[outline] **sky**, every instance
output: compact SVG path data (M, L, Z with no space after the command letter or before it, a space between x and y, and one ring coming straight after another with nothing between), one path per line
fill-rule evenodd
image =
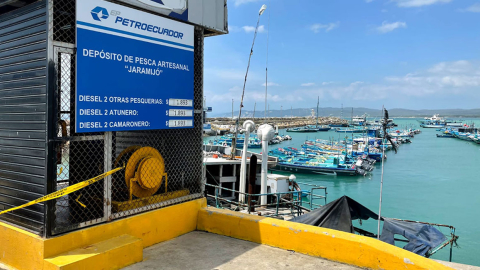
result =
M239 107L248 60L260 7L266 3L267 9L260 19L259 32L256 39L245 91L244 108L252 111L256 102L258 111L265 109L265 95L266 69L268 65L268 103L271 109L307 108L316 106L318 95L321 107L364 107L381 109L383 104L388 108L427 109L480 108L480 0L278 0L228 0L228 12L229 34L205 38L205 69L204 94L208 104L217 113L231 111L233 98L235 111Z

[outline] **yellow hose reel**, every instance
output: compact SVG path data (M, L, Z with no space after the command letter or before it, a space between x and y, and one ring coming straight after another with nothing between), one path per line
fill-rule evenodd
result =
M129 199L132 200L133 196L139 198L143 198L151 196L157 192L163 182L163 178L165 178L165 194L167 191L167 185L168 179L167 174L165 171L165 165L164 160L160 153L155 148L149 147L131 146L124 150L117 158L115 162L115 167L121 164L122 160L128 159L125 170L125 182L129 191Z

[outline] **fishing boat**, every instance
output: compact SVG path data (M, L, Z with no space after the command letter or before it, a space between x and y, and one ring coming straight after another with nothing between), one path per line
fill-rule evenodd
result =
M340 133L364 133L365 131L365 129L352 128L348 128L342 129L339 128L335 129L335 132Z
M444 128L446 124L444 123L446 122L438 121L426 121L421 124L420 123L420 127L425 128Z
M431 117L425 117L424 120L420 120L420 126L423 128L443 128L447 125L446 120L442 117L439 116L439 114L435 114Z
M355 169L354 165L320 165L300 164L280 162L271 170L285 171L299 173L319 174L323 175L340 176L354 176L359 174L358 170ZM363 176L367 173L363 171Z
M354 176L355 175L365 175L374 169L375 160L371 159L366 155L359 156L355 158L350 157L344 152L330 152L332 153L323 152L323 149L315 149L313 145L309 147L304 147L300 150L295 148L289 147L285 149L275 149L269 152L269 155L278 158L278 165L272 170L286 171L298 173L309 173L313 174Z
M309 126L305 126L303 127L289 128L285 131L289 132L293 132L308 133L318 132L319 131L318 128Z
M436 134L436 137L439 138L453 138L455 137L451 134L443 133L445 134Z
M358 116L352 117L351 125L354 126L363 126L365 125L367 121L366 120L367 117L365 113L364 115L360 116Z
M337 128L348 127L350 126L346 123L341 123L343 124L330 124L329 126L332 128Z
M331 130L331 127L327 125L321 125L323 126L319 126L318 129L319 132L325 132Z

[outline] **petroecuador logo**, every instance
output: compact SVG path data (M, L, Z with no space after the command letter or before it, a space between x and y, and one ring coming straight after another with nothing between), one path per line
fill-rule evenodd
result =
M94 20L99 21L103 20L108 18L109 16L107 9L106 9L102 7L98 6L92 10L91 13L92 16Z

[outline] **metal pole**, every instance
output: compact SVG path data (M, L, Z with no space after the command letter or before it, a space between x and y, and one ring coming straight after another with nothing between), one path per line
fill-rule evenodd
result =
M111 204L112 192L112 176L107 176L104 180L104 215L103 219L106 221L110 221L112 210ZM105 132L104 137L105 150L104 157L104 172L108 172L108 171L112 170L112 163L113 141L113 132Z
M382 164L381 181L380 192L379 209L378 222L377 239L381 238L380 237L381 216L382 202L383 188L384 170L385 153L385 149L384 140L386 139L386 135L384 133L384 137L382 140ZM384 107L382 107L382 110L384 114Z
M253 50L255 42L256 36L257 36L260 18L264 11L266 7L265 4L260 11L259 14L253 40L248 62L247 68L245 76L243 88L242 95L240 103L239 115L237 120L235 122L235 139L238 137L238 128L242 110L243 106L244 95L245 91L248 74L252 55L253 55ZM235 156L236 148L236 141L237 140L232 140L232 152L231 159L233 160Z
M267 180L268 160L268 141L266 140L262 140L262 157L261 178L261 194L266 194L267 192ZM266 196L262 196L260 202L261 200L261 205L266 205L267 203L267 198Z
M240 176L239 189L240 193L239 198L240 203L244 203L245 201L245 197L244 192L245 194L246 178L246 167L247 155L249 140L250 133L255 129L255 125L253 121L249 120L248 120L243 124L243 128L245 129L245 134L243 150L242 155Z
M254 190L255 185L256 175L257 162L257 158L256 155L252 155L252 156L250 159L250 167L249 178L248 195L248 199L249 213L255 211L254 208L254 206L252 206L252 198L251 194L254 194L255 192L255 188Z
M265 119L265 123L266 125L267 111L267 103L268 85L268 68L269 44L269 33L270 15L270 11L269 14L267 29L267 44L266 63L266 73L265 92L265 111L264 115Z
M267 183L268 161L268 143L274 136L275 132L272 126L268 125L269 124L264 124L259 127L257 131L258 138L262 141L262 156L261 179L261 194L267 194ZM261 200L261 205L267 205L267 197L262 195Z

